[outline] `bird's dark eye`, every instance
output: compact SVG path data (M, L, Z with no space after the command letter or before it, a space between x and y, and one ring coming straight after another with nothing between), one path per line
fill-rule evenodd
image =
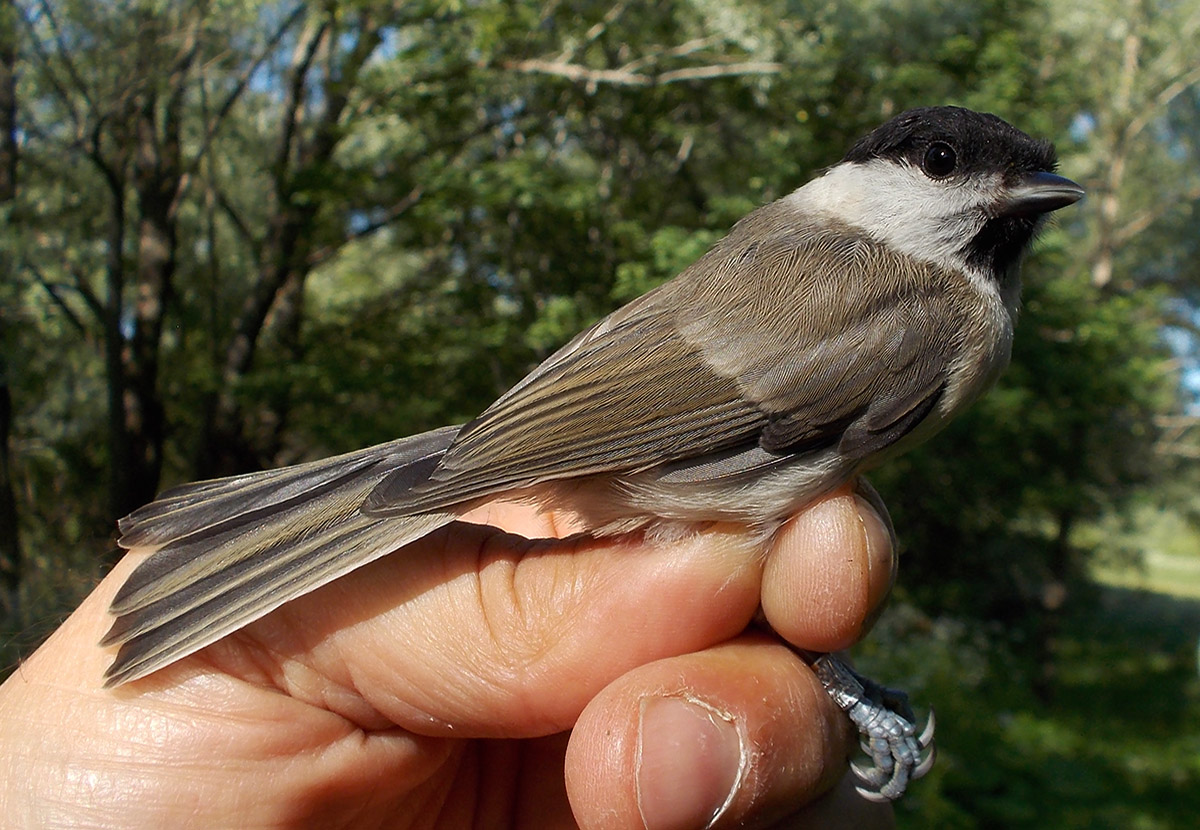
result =
M926 149L922 163L922 167L926 174L935 178L947 176L955 170L957 163L957 154L951 146L943 142L934 142Z

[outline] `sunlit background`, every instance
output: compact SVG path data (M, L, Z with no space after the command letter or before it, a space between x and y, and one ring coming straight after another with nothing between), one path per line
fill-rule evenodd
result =
M585 324L679 271L754 206L783 195L838 158L853 139L907 106L950 103L993 112L1058 145L1063 173L1088 188L1086 201L1061 213L1027 265L1025 301L1011 368L997 389L933 443L873 477L891 506L904 549L897 597L858 657L873 673L938 709L940 762L897 808L910 828L1193 828L1200 811L1200 468L1200 4L1196 0L813 2L772 0L182 3L4 0L0 25L0 640L9 670L85 595L115 556L113 521L171 483L315 458L470 417Z

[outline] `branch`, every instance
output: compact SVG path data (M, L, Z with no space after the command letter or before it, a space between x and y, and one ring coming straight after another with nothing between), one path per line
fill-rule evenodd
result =
M747 62L698 66L652 74L630 71L626 66L619 69L592 69L575 64L536 59L502 63L502 68L520 72L551 75L590 85L606 84L643 87L729 76L775 74L782 72L783 64L776 62Z
M287 162L300 118L305 80L321 43L331 24L328 16L313 29L307 43L299 39L293 51L292 66L293 74L285 96L283 110L284 118L277 155L276 176L281 180L287 168Z
M257 268L261 268L261 252L262 244L260 240L256 239L253 233L222 189L218 187L215 178L210 177L209 185L215 196L218 207L222 210L246 245Z
M364 238L380 230L393 222L417 204L425 193L425 185L417 185L404 197L390 207L382 217L359 229L346 234L335 244L327 245L313 251L306 260L310 266L315 268L329 259L350 242Z
M1200 459L1200 445L1186 440L1187 433L1200 426L1200 416L1190 415L1158 415L1153 418L1153 425L1164 432L1154 446L1155 451L1160 454L1189 459Z
M659 52L650 53L627 64L622 68L627 71L631 71L657 62L666 57L683 57L701 50L720 42L722 38L718 36L711 36L703 38L697 38L669 48Z
M85 275L78 265L73 265L69 268L75 280L74 289L84 300L89 309L101 322L104 318L105 312L104 304L88 283Z
M308 161L324 161L330 158L340 138L338 127L350 98L350 92L356 88L361 70L382 41L381 26L367 11L363 11L358 17L358 36L353 47L335 74L332 68L336 45L329 49L324 90L325 107L308 150Z
M1127 222L1114 232L1115 244L1120 246L1144 231L1164 216L1180 208L1181 203L1200 199L1200 185L1195 185L1187 191L1179 196L1163 201L1154 209L1143 211Z
M722 65L701 66L664 72L657 76L657 83L662 84L731 76L779 74L783 68L783 64L778 62L744 62Z
M1200 63L1190 70L1177 78L1161 90L1147 106L1134 118L1127 125L1123 133L1122 140L1128 143L1148 125L1156 113L1168 105L1175 98L1184 92L1190 87L1200 81Z
M80 295L88 308L95 316L98 322L103 322L106 312L104 304L88 283L86 275L78 263L69 263L65 266L75 280L73 285L52 282L34 263L24 261L23 263L47 292L58 301L56 292L60 287L72 290ZM53 244L48 234L40 232L33 237L38 247L44 250L51 248ZM65 311L75 317L74 312L64 307ZM66 260L65 254L61 257Z
M42 70L54 91L65 107L75 128L76 140L81 142L82 126L82 120L67 90L59 80L52 67L49 54L45 50L44 45L33 24L26 15L22 13L21 18L28 31L34 54L38 57Z
M265 43L260 55L247 65L236 81L233 88L221 103L212 119L205 128L205 132L198 149L188 167L188 174L195 173L201 159L205 156L219 129L237 101L248 87L250 79L272 53L285 34L307 9L307 4L299 3Z
M55 40L58 45L58 54L64 65L72 81L90 108L94 108L94 103L89 95L87 87L78 71L70 58L70 52L64 40L61 28L58 24L49 5L46 0L42 0L40 4L54 34Z
M59 288L71 288L71 286L66 286L52 281L36 266L25 261L24 266L33 276L36 282L43 288L54 303L63 313L70 324L81 334L86 336L89 332L87 326L66 302L59 293Z
M605 14L602 19L587 30L582 41L574 46L563 51L556 62L561 63L567 63L578 53L580 49L596 41L607 29L609 25L622 15L628 6L628 0L618 0Z
M306 260L313 267L322 264L336 254L342 247L350 242L364 238L389 225L417 204L423 197L427 190L426 185L418 184L407 194L387 210L383 216L359 229L346 234L335 243L327 245L313 251ZM451 147L458 146L449 156L445 163L447 167L454 165L465 155L473 140L491 131L502 119L487 119L466 134L426 149L425 156Z
M166 212L173 222L186 194L192 177L190 169L185 169L181 161L183 153L181 135L184 103L187 91L187 77L195 62L200 46L201 17L194 13L183 38L180 49L170 73L170 91L163 112L163 138L160 156L166 158L166 164L162 165L174 178L174 191Z
M1153 416L1153 422L1155 426L1165 429L1177 429L1195 427L1200 426L1200 415L1174 414L1161 414Z

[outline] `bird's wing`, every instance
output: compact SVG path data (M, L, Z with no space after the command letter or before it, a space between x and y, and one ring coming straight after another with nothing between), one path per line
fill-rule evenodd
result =
M946 378L948 348L933 348L959 337L960 322L948 311L953 275L903 260L849 230L794 226L783 211L762 210L740 223L726 239L680 276L610 316L569 343L460 432L432 475L421 481L402 475L383 480L367 500L367 513L384 516L433 510L549 480L599 473L632 472L674 462L698 460L736 448L756 446L780 456L847 441L846 451L870 453L907 433L932 407Z

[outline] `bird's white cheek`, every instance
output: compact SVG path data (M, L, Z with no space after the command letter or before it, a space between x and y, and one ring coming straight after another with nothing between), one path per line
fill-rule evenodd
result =
M966 268L963 247L983 227L987 217L985 207L992 199L999 182L993 177L965 182L931 180L916 167L880 160L861 164L840 164L787 197L803 210L821 214L858 228L896 251L942 267Z

